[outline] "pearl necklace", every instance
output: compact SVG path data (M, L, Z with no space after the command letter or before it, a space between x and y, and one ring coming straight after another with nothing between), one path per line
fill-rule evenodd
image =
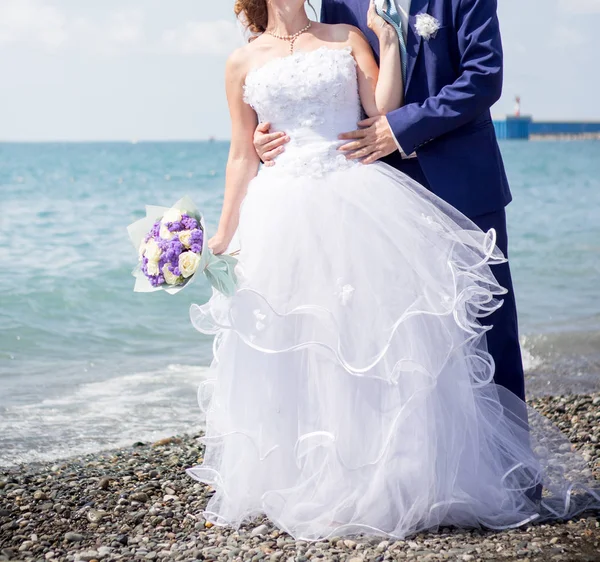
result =
M271 31L267 31L267 33L277 39L286 41L290 43L290 53L293 54L294 50L294 45L298 38L312 27L312 22L309 21L308 25L303 28L297 32L291 35L279 35Z

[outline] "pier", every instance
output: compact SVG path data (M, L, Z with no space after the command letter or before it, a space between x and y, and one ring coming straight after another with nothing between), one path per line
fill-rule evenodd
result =
M494 125L498 139L505 140L509 139L532 140L552 140L556 139L577 140L600 140L600 122L556 121L535 121L532 116L521 115L521 99L517 96L516 101L515 115L509 115L503 120L494 120Z
M494 125L497 137L502 140L511 139L532 140L571 139L576 140L581 139L600 140L600 122L536 122L530 117L522 117L508 116L504 121L494 121Z

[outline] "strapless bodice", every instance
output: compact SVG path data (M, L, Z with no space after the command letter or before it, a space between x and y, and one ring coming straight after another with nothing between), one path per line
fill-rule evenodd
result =
M261 122L271 122L272 130L283 131L289 134L291 140L284 153L277 158L277 165L272 170L312 175L318 175L352 166L337 149L340 144L337 136L342 132L354 130L361 115L361 110L355 59L350 48L337 49L324 47L306 52L301 51L289 56L273 59L262 66L249 72L246 78L243 100L254 108Z

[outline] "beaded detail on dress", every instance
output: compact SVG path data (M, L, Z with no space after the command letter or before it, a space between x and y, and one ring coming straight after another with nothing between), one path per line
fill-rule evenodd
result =
M284 153L278 157L276 167L264 170L319 176L329 172L358 165L348 161L337 149L340 144L337 137L341 133L355 129L361 117L361 110L355 61L350 47L339 49L324 47L311 51L299 51L289 56L273 59L262 66L249 72L244 87L244 101L253 107L261 122L270 121L273 130L285 131L292 138Z

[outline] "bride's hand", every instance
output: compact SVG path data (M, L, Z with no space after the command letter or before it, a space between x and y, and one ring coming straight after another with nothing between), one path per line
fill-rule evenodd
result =
M217 234L208 241L208 246L211 251L216 255L220 255L225 253L230 243L230 241L225 238L217 233Z
M396 33L393 27L377 13L374 0L371 0L370 3L367 15L367 25L375 34L380 40L385 39L391 39L396 40ZM387 0L388 2L394 0Z

